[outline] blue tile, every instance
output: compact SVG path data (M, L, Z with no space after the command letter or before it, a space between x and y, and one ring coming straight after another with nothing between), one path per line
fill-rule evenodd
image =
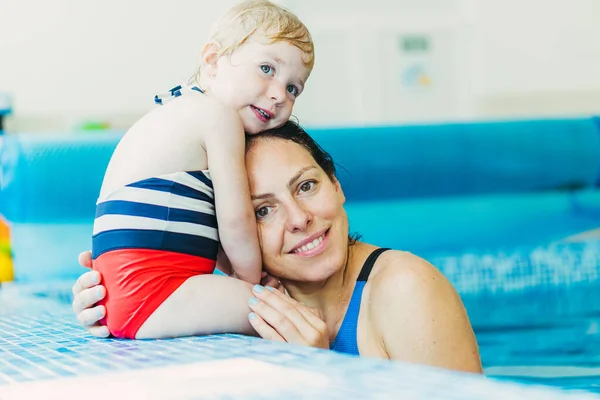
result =
M163 340L130 341L93 338L78 326L70 308L70 281L47 288L22 285L3 285L0 289L0 304L12 304L7 309L0 308L0 385L63 377L92 375L115 371L125 371L242 357L271 364L322 373L332 378L331 387L317 390L309 387L302 393L286 393L278 398L382 398L499 399L521 397L530 399L592 398L584 394L577 396L569 392L475 377L468 375L400 363L347 356L317 349L276 343L239 335L219 335ZM600 365L600 359L589 358L590 350L599 344L598 335L586 334L600 315L590 308L584 313L584 306L589 306L589 293L597 293L597 286L583 287L554 296L552 301L525 303L520 294L535 289L539 295L544 287L588 283L598 281L600 247L596 244L585 244L505 253L465 255L438 259L440 268L465 296L467 308L473 320L481 329L478 333L484 360L495 358L495 364L517 360L525 361L544 353L550 362L588 361L593 365ZM547 310L587 316L553 328L556 334L542 342L535 341L538 331L524 329L509 331L510 324L521 319L531 321L533 317L548 314ZM490 306L496 302L506 303L511 313L495 312ZM498 321L498 326L506 328L500 335L490 326L479 325L483 322ZM594 383L579 382L571 388L595 389ZM524 343L519 347L506 347L506 338L512 343ZM475 307L483 298L488 307ZM564 354L565 342L572 354ZM36 296L45 289L49 296ZM495 296L499 292L506 293L499 299Z

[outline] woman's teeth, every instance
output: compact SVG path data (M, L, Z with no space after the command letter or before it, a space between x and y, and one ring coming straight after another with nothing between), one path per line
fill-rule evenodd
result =
M270 117L266 112L261 109L258 109L257 107L257 109L261 115L263 115L265 118L270 119Z
M323 241L325 234L324 234L318 238L307 244L302 246L294 251L294 253L297 253L310 250L318 246Z

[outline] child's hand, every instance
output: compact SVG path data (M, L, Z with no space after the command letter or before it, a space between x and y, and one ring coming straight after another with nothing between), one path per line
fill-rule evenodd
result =
M269 286L279 290L285 293L285 289L284 287L279 280L274 277L266 272L267 271L263 271L261 274L261 280L260 284L263 286Z

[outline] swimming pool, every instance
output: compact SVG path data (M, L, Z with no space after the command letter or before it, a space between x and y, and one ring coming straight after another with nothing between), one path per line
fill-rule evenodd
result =
M478 340L486 375L528 383L536 383L600 393L600 277L600 242L590 242L559 244L532 249L527 254L525 250L478 255L462 255L456 258L438 262L461 292ZM452 276L452 271L461 260L473 266L479 265L478 274L468 274L465 267L461 274ZM485 271L485 264L495 266L494 270ZM478 294L467 288L480 287Z
M434 260L461 293L475 329L488 379L398 363L361 359L309 348L283 345L237 335L224 335L156 341L122 341L91 338L78 326L70 309L70 281L30 284L5 284L0 289L0 391L9 399L54 391L56 398L68 398L70 391L88 390L94 376L108 374L102 379L115 378L107 391L129 390L139 394L140 387L151 387L156 398L193 398L210 395L214 398L283 398L396 398L403 395L409 398L473 399L478 398L562 398L563 393L543 390L531 384L588 392L580 398L592 398L594 393L600 393L600 304L596 301L600 283L600 241L554 245L536 249L440 257ZM281 381L268 389L251 382L262 379L261 373L272 375ZM233 374L247 383L246 390L227 385L224 375ZM209 390L200 391L191 379L201 379L204 373L210 375ZM502 381L527 383L527 386L503 385ZM163 375L163 380L153 381L157 374ZM485 268L503 263L504 268ZM176 391L169 381L178 382Z
M600 138L597 119L465 126L461 127L421 127L409 128L406 135L390 127L367 131L322 132L318 139L342 165L340 179L346 192L351 229L377 245L409 250L433 262L460 292L475 330L488 379L406 364L354 358L315 349L287 346L232 334L161 341L122 341L91 338L76 322L70 308L70 288L75 277L83 271L76 265L75 254L89 247L94 206L103 171L119 135L27 135L9 140L1 150L3 190L0 207L11 218L16 273L20 283L0 287L0 397L4 400L42 393L44 398L66 398L73 393L106 398L109 391L122 398L122 390L144 391L145 398L239 398L380 398L503 399L598 398L600 375L600 241L565 243L562 239L575 233L600 226L599 156ZM247 386L243 390L228 381L233 377ZM90 393L101 378L104 389ZM265 375L272 377L266 389Z

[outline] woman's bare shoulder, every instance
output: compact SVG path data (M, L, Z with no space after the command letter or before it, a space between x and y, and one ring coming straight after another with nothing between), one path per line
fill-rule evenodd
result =
M374 305L381 304L397 304L402 307L395 312L400 312L405 308L401 306L408 302L413 304L418 303L424 306L458 297L452 285L438 269L426 260L416 255L406 251L391 250L382 254L377 262L367 283L370 303Z
M429 262L422 258L408 252L398 251L387 251L380 256L365 289L366 297L362 301L368 308L370 330L378 337L384 352L390 358L460 370L477 372L481 370L477 346L469 320L459 295L445 276Z
M369 279L369 285L382 289L387 289L388 287L397 288L399 284L406 289L410 286L431 285L439 277L443 277L439 270L426 260L408 251L388 250L381 255L373 269L372 273Z

